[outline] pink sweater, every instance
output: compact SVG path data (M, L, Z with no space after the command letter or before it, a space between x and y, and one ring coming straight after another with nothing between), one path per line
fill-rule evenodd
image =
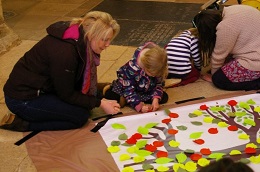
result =
M233 58L236 58L241 65L246 68L253 71L260 71L260 11L250 6L244 5L232 5L224 8L223 13L223 17L222 21L218 24L217 29L216 35L217 35L215 48L212 54L211 63L211 72L212 74L216 72L216 70L223 66L224 62L226 58L229 54L233 55Z

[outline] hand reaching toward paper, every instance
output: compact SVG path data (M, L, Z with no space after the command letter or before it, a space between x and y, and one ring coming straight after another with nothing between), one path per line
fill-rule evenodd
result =
M117 102L116 100L111 100L103 99L102 98L100 107L108 114L118 114L116 113L120 112L120 106Z

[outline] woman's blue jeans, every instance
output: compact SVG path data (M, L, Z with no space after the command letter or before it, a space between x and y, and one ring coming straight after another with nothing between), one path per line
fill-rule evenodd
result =
M59 99L57 96L49 94L43 94L36 98L31 100L19 100L11 98L5 95L5 101L7 106L11 112L23 119L29 122L29 130L32 131L61 130L64 130L80 128L87 122L90 115L90 110L80 107L75 105L69 104Z

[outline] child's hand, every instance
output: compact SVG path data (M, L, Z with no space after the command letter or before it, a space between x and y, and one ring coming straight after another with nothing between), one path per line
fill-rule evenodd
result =
M152 104L152 111L154 111L158 110L160 105L159 104L159 99L158 98L154 98Z
M159 109L159 99L158 98L154 98L152 104L151 105L149 104L143 104L141 111L143 113L147 112L151 112L155 111Z
M152 110L152 106L147 104L144 104L142 107L141 112L143 113L147 112L151 112Z

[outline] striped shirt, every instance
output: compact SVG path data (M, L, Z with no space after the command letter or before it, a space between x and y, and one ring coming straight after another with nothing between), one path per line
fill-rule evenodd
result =
M170 75L173 75L177 77L177 78L181 78L191 72L192 66L192 62L199 71L201 68L201 62L198 44L198 37L197 39L194 35L193 36L189 30L185 30L177 37L173 37L166 47L168 62L168 71Z

